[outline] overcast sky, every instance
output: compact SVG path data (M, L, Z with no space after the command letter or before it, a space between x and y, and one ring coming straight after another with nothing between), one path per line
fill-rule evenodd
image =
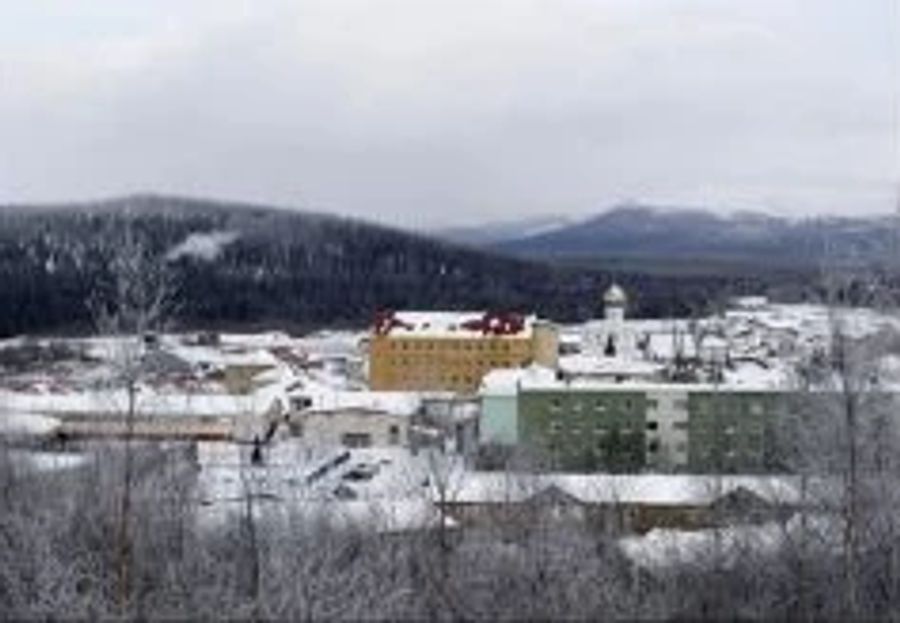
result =
M415 227L550 214L586 215L625 200L792 214L886 212L895 204L898 185L899 0L298 0L291 2L260 0L0 0L0 202L33 202L91 198L146 191L247 200L342 213Z

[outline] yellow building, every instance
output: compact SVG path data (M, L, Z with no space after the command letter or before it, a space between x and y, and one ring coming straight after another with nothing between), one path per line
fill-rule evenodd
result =
M369 387L374 390L423 390L469 392L476 391L484 375L492 369L521 367L536 363L555 368L557 362L558 340L556 329L548 322L515 314L472 312L389 312L379 314L374 324L369 345Z

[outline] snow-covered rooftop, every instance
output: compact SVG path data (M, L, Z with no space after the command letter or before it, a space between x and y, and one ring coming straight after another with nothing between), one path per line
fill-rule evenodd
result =
M463 338L470 339L488 334L493 338L529 338L538 320L536 316L523 316L516 314L492 314L482 311L455 312L451 311L400 311L391 313L390 317L382 320L385 324L380 329L376 325L376 330L398 337L423 338Z
M669 390L693 392L763 392L782 391L790 388L788 374L782 369L763 369L750 364L743 364L727 374L723 383L700 382L680 383L649 380L637 376L619 381L600 378L585 378L559 379L553 370L536 366L520 369L504 369L491 371L483 379L480 393L484 396L516 395L519 391L582 391L587 392L610 391L660 391Z
M167 343L165 347L166 351L193 365L209 365L215 367L242 366L253 367L276 367L281 364L280 360L267 349L241 346L217 347L190 345L179 343Z
M521 502L553 486L585 504L606 504L621 503L676 506L708 504L732 491L745 489L773 503L784 504L796 503L799 499L799 485L795 478L784 476L720 476L673 475L547 474L543 475L497 472L468 472L460 480L458 487L447 495L446 499L465 504L484 503Z
M271 407L275 398L269 391L246 395L176 393L161 393L144 388L139 392L136 404L136 413L140 416L167 417L190 416L240 416L261 414ZM96 390L79 392L41 394L0 391L0 413L7 412L53 415L63 415L106 416L126 413L128 408L128 393L123 390Z
M565 373L573 375L594 376L611 376L652 377L660 374L665 368L662 364L637 358L617 357L600 357L583 354L578 354L559 357L559 367Z
M538 365L533 365L525 368L503 368L491 370L483 378L481 386L481 395L515 395L523 384L549 383L556 381L556 372L549 368Z
M350 410L379 412L405 416L410 416L418 412L422 402L421 395L413 392L389 391L317 391L306 393L300 391L312 399L312 404L308 411L315 412L344 411Z

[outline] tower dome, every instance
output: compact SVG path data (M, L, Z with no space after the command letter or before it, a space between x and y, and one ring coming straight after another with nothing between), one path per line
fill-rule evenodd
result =
M625 317L625 311L627 304L627 296L622 288L618 284L613 283L604 294L603 298L604 308L604 316L606 320L619 323L623 322Z
M604 306L617 306L624 307L627 303L627 296L625 292L617 283L613 283L606 291L603 297Z

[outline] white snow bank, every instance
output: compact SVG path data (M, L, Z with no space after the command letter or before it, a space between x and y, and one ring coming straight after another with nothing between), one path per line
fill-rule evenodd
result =
M0 412L0 434L13 435L45 435L53 433L60 425L60 421L54 418L31 413L4 413Z
M16 451L10 453L10 457L16 465L28 469L41 472L54 472L72 469L80 467L84 465L88 462L88 456L83 454L71 453L49 452Z
M186 256L205 261L212 261L218 258L225 247L239 238L237 232L219 231L213 232L196 232L191 234L183 241L171 249L166 256L168 260L176 260Z

